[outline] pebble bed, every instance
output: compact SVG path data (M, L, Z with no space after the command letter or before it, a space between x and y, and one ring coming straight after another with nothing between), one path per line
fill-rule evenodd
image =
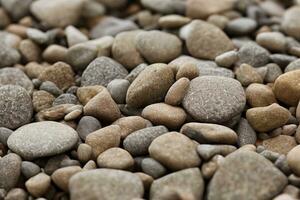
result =
M147 200L300 200L300 0L0 0L0 200Z

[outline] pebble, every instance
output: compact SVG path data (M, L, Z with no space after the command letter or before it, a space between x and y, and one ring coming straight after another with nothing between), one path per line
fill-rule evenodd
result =
M150 121L154 124L157 125L163 125L170 129L176 129L180 127L184 123L187 116L185 112L182 108L173 106L163 103L155 103L157 104L152 104L144 108L142 112L142 117L149 120Z
M42 58L46 61L50 63L54 63L60 61L66 61L67 54L68 50L67 48L59 45L53 44L51 45L50 45L44 50L42 54Z
M201 160L197 154L196 149L196 145L189 138L182 134L175 132L169 132L155 138L151 143L149 147L149 152L150 156L168 168L174 171L194 167L198 167L201 162Z
M281 25L282 28L285 33L290 36L295 38L296 39L300 39L300 33L299 35L300 26L300 22L296 19L299 19L300 15L300 7L298 6L293 6L291 7L285 11Z
M17 21L29 14L29 11L30 5L32 2L32 0L12 0L14 1L6 0L2 0L1 3L3 8L9 13L13 20Z
M241 118L237 126L236 131L236 132L238 136L238 140L237 142L240 147L244 146L248 144L255 144L257 139L256 133L247 120L248 119L242 118Z
M209 186L208 191L208 200L212 200L233 199L235 198L240 199L246 199L250 198L257 199L270 199L276 194L280 193L287 183L287 179L284 174L277 169L272 163L263 157L256 153L249 151L236 151L225 158L223 163L219 167L212 179ZM261 169L259 170L253 170L255 169Z
M287 135L291 136L295 134L297 129L297 125L293 124L287 124L289 125L284 125L282 128L282 135Z
M10 24L11 22L10 18L7 12L2 8L0 10L0 27L3 28L4 28Z
M51 177L46 174L42 172L32 177L25 182L25 184L26 188L31 195L35 197L41 197L45 194L47 193L50 188L51 182Z
M274 162L278 159L280 155L279 153L268 150L263 150L265 151L260 152L260 155L264 156L264 157L272 162Z
M61 89L56 86L56 84L50 81L44 81L46 82L42 82L39 88L41 90L43 90L55 96L58 96L62 94L64 92Z
M205 143L210 143L229 144L234 144L236 143L238 138L236 133L231 129L225 126L214 124L203 123L191 122L192 123L187 123L183 125L180 131L181 133L198 142L202 144Z
M40 74L39 79L43 81L49 81L53 82L56 86L62 90L65 90L74 85L75 78L74 77L74 73L70 65L67 64L63 62L58 62L53 65L48 67Z
M142 198L144 193L143 183L138 176L130 172L120 170L110 169L96 169L82 172L75 174L70 180L69 186L71 199L75 200L86 199L116 199L131 200L134 198Z
M287 45L285 36L282 33L278 32L262 32L264 33L259 33L256 37L256 42L261 46L273 52L284 52L286 49Z
M19 50L23 59L27 62L40 61L41 57L41 50L39 46L29 39L25 39L27 40L22 40L19 45Z
M166 0L162 2L158 0L141 0L141 2L143 6L159 13L165 14L174 13L184 13L185 7L185 3L180 0Z
M169 88L169 89L165 97L165 103L173 106L177 106L181 104L184 97L189 86L190 82L188 78L183 77L179 79Z
M18 188L14 188L10 190L7 194L5 198L5 200L26 200L28 199L28 195L26 191L24 189Z
M182 78L189 78L187 79L191 80L199 76L199 70L196 64L192 63L190 63L186 62L188 63L183 63L179 68L176 74L176 80L178 80Z
M79 145L77 150L77 154L78 160L82 162L83 163L85 163L89 161L92 157L92 147L87 144L83 143Z
M285 125L288 120L290 116L290 112L288 110L281 106L276 103L271 104L271 105L263 107L259 107L248 109L246 113L246 117L251 126L257 131L260 132L267 132L282 126Z
M78 140L77 132L73 129L66 125L57 122L49 121L42 122L38 122L25 125L21 127L12 133L7 142L9 148L20 155L24 158L29 160L37 158L59 154L69 150L74 147Z
M300 68L300 59L298 59L292 62L287 65L284 71L285 73L291 71L295 70L299 70Z
M298 145L294 147L288 152L287 157L287 159L288 165L292 171L296 176L300 176L300 163L299 165L300 161L299 156L300 146Z
M66 93L64 94L62 94L58 96L58 97L54 99L53 104L53 106L55 106L63 104L78 104L78 100L76 96L72 94Z
M289 175L291 174L291 170L288 164L287 157L286 155L280 155L276 161L274 162L276 163L274 163L277 168L281 170L284 174Z
M266 65L267 69L267 73L264 79L266 81L264 82L270 83L274 83L277 78L278 77L282 74L282 70L281 69L278 65L274 63L271 63Z
M12 133L13 131L9 129L4 127L0 127L0 143L1 143L7 146L7 141L9 137Z
M254 20L250 18L242 17L231 20L231 21L228 22L225 28L226 31L229 35L240 36L251 34L256 28L257 26L257 22Z
M234 49L234 46L232 42L222 30L212 24L199 20L195 20L188 24L189 28L186 40L186 45L188 50L191 55L197 58L208 59L213 60L219 55L223 53Z
M46 33L41 31L38 29L32 28L28 28L26 32L28 38L32 40L34 42L38 44L45 44L49 41L49 37Z
M144 59L137 49L136 46L137 41L136 40L137 35L142 32L139 30L135 31L129 31L120 33L116 36L112 46L112 54L114 59L119 62L125 67L130 70L131 69L133 69L140 64L144 62Z
M288 64L298 59L297 58L297 57L284 54L282 54L276 53L278 54L274 54L270 55L270 61L275 63L278 64L281 68L285 68Z
M295 137L284 135L280 135L269 139L264 140L262 144L266 149L277 153L287 155L287 154L291 149L297 145L296 140L293 138Z
M269 86L261 84L255 83L253 83L248 86L245 91L246 95L247 103L252 107L261 107L268 106L274 103L277 103L275 96L272 90Z
M229 51L227 52L226 52L217 56L215 59L215 62L219 65L223 67L230 68L233 64L237 62L239 58L237 52L235 51Z
M172 173L155 180L152 184L150 190L150 199L154 200L167 199L181 199L185 197L188 199L202 199L204 191L204 181L200 172L199 168L189 168Z
M96 58L97 54L97 49L94 45L90 45L85 43L82 43L71 46L67 51L66 54L66 59L68 63L72 66L75 71L82 71L86 69L86 68L89 64L91 62Z
M100 120L109 121L111 122L116 120L121 117L121 113L117 105L112 98L107 89L104 89L101 91L95 96L87 102L83 109L84 109L84 115L92 116L95 117Z
M295 106L298 104L300 97L300 77L300 70L295 70L283 74L278 77L275 82L274 87L274 92L277 99L289 105Z
M233 117L239 115L243 111L246 101L245 93L240 83L233 79L225 77L213 76L203 76L194 79L190 82L190 86L185 97L184 96L183 105L184 109L196 120L201 122L218 123L223 123L230 120Z
M97 157L97 163L100 168L109 168L114 169L127 170L132 168L134 164L134 160L130 154L125 150L121 148L115 147L108 149L102 153Z
M71 25L70 25L65 28L65 32L68 45L70 47L75 45L81 43L88 41L88 37L85 35L79 30L75 27Z
M87 86L79 87L76 92L76 94L80 102L84 105L86 105L90 100L104 89L105 89L105 87L98 85L94 85L92 86Z
M168 90L174 82L174 75L172 69L168 65L159 63L157 64L153 64L149 66L139 74L137 78L132 82L127 91L126 99L126 103L130 106L138 108L146 106L153 103L159 102L163 100Z
M25 73L21 70L17 68L6 67L0 69L0 86L7 85L18 85L24 88L30 93L32 93L34 87L31 81Z
M132 156L144 155L148 154L148 148L154 139L168 132L167 128L163 126L155 126L153 127L143 128L132 133L125 138L123 142L124 149L128 151Z
M97 167L96 163L94 162L96 161L90 160L84 165L83 169L86 170L90 170L98 168Z
M21 167L21 171L24 176L25 176L27 180L28 179L38 174L41 170L39 166L33 162L27 161L22 161Z
M70 167L65 167L58 169L51 175L51 179L58 187L64 191L68 192L68 188L69 182L71 177L82 170L81 167L77 166L68 166Z
M138 29L137 25L135 23L130 20L126 20L113 17L106 17L101 20L91 29L90 33L90 37L93 39L100 38L104 36L115 36L119 33Z
M198 145L197 150L197 151L201 158L205 159L203 160L208 160L215 156L216 155L220 155L224 156L224 157L233 152L237 150L238 149L234 146L230 145L216 145L206 144L205 144Z
M83 116L78 123L76 131L78 132L79 137L83 140L85 140L88 134L89 134L101 128L102 128L101 124L95 117L89 116Z
M2 188L8 191L16 186L18 182L19 178L21 174L21 164L22 160L21 159L17 154L11 153L5 156L0 158L0 188Z
M87 135L86 138L85 143L92 147L93 154L93 158L95 158L95 159L102 153L108 149L119 146L121 137L120 132L121 130L119 126L115 125L111 125L104 128L102 128Z
M0 87L0 126L3 127L1 126L11 129L15 129L21 126L30 122L33 112L33 110L31 98L29 94L23 87L16 85L6 85Z
M241 64L245 63L250 65L254 67L259 67L264 65L268 63L269 61L269 52L264 48L254 43L250 42L248 42L239 49L238 53L239 59L239 63Z
M178 28L189 23L191 20L190 18L179 15L173 14L169 14L171 15L167 15L160 17L158 23L160 27L170 29L174 28Z
M84 71L82 75L81 84L81 86L98 85L107 86L109 82L113 80L118 78L119 79L125 78L128 74L127 70L120 64L112 59L111 58L102 56L97 58L90 63Z
M0 43L0 68L7 67L11 66L19 62L21 58L21 56L17 50L3 43Z
M132 133L141 129L147 128L149 125L149 121L139 116L127 116L129 117L124 117L120 118L114 122L113 121L113 125L118 125L121 129L121 138L123 139L125 138Z
M30 9L32 14L41 21L47 24L48 26L53 27L64 27L70 25L76 24L79 19L82 7L83 7L83 1L79 0L74 0L76 1L69 2L69 0L55 0L51 1L43 0L37 0L39 1L34 1L31 5Z
M201 167L201 171L204 179L211 179L211 178L214 174L218 168L221 163L222 165L222 163L224 159L224 157L220 155L215 155L214 157L207 162L203 163Z
M247 86L253 83L263 83L263 78L261 76L251 65L247 64L241 64L237 69L235 73L236 73L236 78L243 86Z
M199 0L189 0L187 1L186 10L186 15L192 18L201 19L205 19L211 15L214 14L221 13L225 11L230 10L232 9L234 5L234 1L228 0L217 0L210 2L211 1Z
M128 80L124 79L114 79L107 85L107 89L111 95L114 101L118 104L120 104L125 103L126 99L126 97L127 91L130 85L130 82Z
M125 78L127 80L131 83L135 80L138 75L147 67L148 67L148 65L144 63L143 63L141 64L140 64L133 69L131 71Z
M137 49L145 59L151 63L165 63L169 62L177 57L181 54L182 48L182 42L174 35L160 31L150 31L146 32L143 32L139 33L136 37L136 47Z
M149 158L143 158L141 162L141 168L143 172L149 175L155 179L161 177L166 174L167 170L166 168L157 161L155 159Z

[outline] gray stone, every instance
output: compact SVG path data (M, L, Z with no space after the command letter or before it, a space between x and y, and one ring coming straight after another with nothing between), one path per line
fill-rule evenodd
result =
M85 139L88 134L93 132L101 128L103 128L102 127L99 121L95 118L91 116L83 116L80 120L77 126L77 129L76 129L81 139L85 140Z
M81 71L85 69L91 61L95 59L97 55L97 50L96 46L83 43L72 46L68 49L66 58L68 63L70 64L75 71Z
M63 93L65 94L62 94L56 98L53 102L53 106L55 106L63 104L78 104L78 100L76 96L73 94L67 93Z
M31 98L29 94L23 87L16 85L6 85L0 87L0 127L5 127L10 129L14 129L19 127L30 122L33 112L33 107Z
M35 43L40 44L46 44L49 40L50 39L48 35L44 32L40 31L42 30L32 28L28 28L26 32L28 38L35 42Z
M111 95L113 99L117 104L121 104L125 103L127 91L129 86L130 86L130 82L128 80L124 79L114 79L107 85L107 89Z
M236 51L229 51L227 52L226 52L220 55L215 58L215 62L219 65L224 67L228 67L228 68L232 66L238 59L238 55Z
M1 158L0 159L0 188L3 188L8 191L12 188L15 187L19 179L21 172L21 163L22 161L20 157L16 154L11 153Z
M238 144L239 146L243 146L247 144L255 144L257 139L256 133L245 118L241 118L237 126L236 131L236 132L238 136Z
M112 59L108 57L98 57L89 64L87 68L83 71L81 82L81 86L96 85L100 85L107 86L108 83L113 80L118 78L122 78L121 79L126 77L128 73L126 69L120 64Z
M240 36L247 35L251 33L255 30L257 26L257 22L254 20L250 18L241 17L232 20L228 22L225 29L227 33L231 35Z
M298 20L300 16L300 7L298 6L293 6L289 8L289 9L285 11L282 22L281 26L284 31L286 34L299 40L300 38L300 21Z
M42 157L50 156L59 154L69 150L74 147L78 140L78 135L76 131L70 127L66 125L57 122L49 121L39 122L33 123L23 126L12 133L7 142L10 149L20 155L24 158L29 160Z
M141 179L136 175L130 172L120 170L108 169L97 169L93 170L90 170L78 173L71 177L69 184L71 199L75 200L88 199L114 200L120 200L118 199L127 200L131 200L135 198L142 198L144 193L144 188Z
M269 59L269 53L267 50L260 46L254 43L250 42L248 42L240 48L238 52L239 58L239 63L241 64L245 63L250 65L254 67L259 67L264 65L268 63Z
M140 64L131 71L125 78L127 80L131 83L135 80L138 75L145 69L146 69L146 68L148 65L144 63L143 63L141 64Z
M128 151L131 155L135 156L148 154L148 148L153 140L159 136L163 134L168 132L167 128L163 126L153 126L155 127L150 127L142 129L139 130L134 132L127 136L123 142L124 149Z
M166 0L162 1L158 0L141 0L142 5L147 8L154 11L165 14L182 13L184 13L185 9L185 2L181 0Z
M270 61L277 64L278 65L282 68L284 68L289 64L294 61L297 60L297 57L289 55L283 54L273 54L271 55L270 56Z
M152 184L150 190L150 199L153 200L170 199L174 199L174 194L176 199L186 199L193 199L202 200L203 196L204 190L205 185L199 168L191 168L189 169L181 170L177 172L174 172L156 180Z
M10 48L7 44L1 43L0 44L0 68L7 67L9 67L19 62L21 58L21 56L19 52L15 49L11 47Z
M44 90L54 95L54 96L58 96L62 94L64 92L56 86L56 84L50 81L46 81L42 83L39 88L40 90Z
M183 101L183 106L188 113L196 120L201 122L220 123L224 123L229 120L235 116L239 115L243 110L246 103L246 99L244 91L240 83L236 80L229 78L225 77L213 76L204 76L193 79L190 83L190 86L185 97Z
M285 73L293 70L297 70L300 69L300 59L296 59L298 60L293 61L287 65L287 66L284 71Z
M32 2L32 0L1 0L2 7L6 10L15 21L17 21L29 14L29 9Z
M28 179L36 175L41 171L40 167L36 164L32 162L27 161L23 161L21 165L21 171L24 176Z
M275 82L275 81L277 78L278 77L282 74L282 70L281 69L278 65L274 63L269 63L271 64L267 64L266 66L268 70L267 69L267 73L264 79L266 82L271 83Z
M86 42L88 41L88 37L75 27L71 25L70 25L66 27L64 32L65 32L67 42L69 47L73 46L80 43Z
M141 167L143 172L149 175L155 179L156 179L166 174L167 170L164 166L154 159L152 158L146 158L141 161Z
M4 127L0 127L0 143L1 143L7 146L7 141L9 137L12 133L13 131L9 129Z
M127 31L134 30L138 29L138 26L133 22L129 20L126 20L113 17L107 17L99 21L99 23L91 29L90 35L92 39L94 39L109 35L114 36L121 32Z
M237 149L235 146L229 145L218 145L204 144L200 144L202 145L198 145L197 150L198 154L199 152L200 157L204 159L204 160L208 160L215 156L216 155L220 155L224 156L224 157L233 152Z
M266 199L270 199L280 193L287 183L287 179L285 175L280 171L269 161L263 157L258 154L254 152L243 150L239 150L227 156L214 175L210 183L208 190L208 200L238 199L249 200Z

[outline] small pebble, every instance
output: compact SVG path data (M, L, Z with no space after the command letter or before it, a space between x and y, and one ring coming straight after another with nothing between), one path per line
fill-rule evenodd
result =
M55 170L51 176L51 180L61 189L65 191L68 191L68 187L70 179L73 175L81 171L82 170L81 167L77 166L68 166L70 167L65 167Z
M224 157L238 149L234 146L230 145L216 145L202 144L197 146L197 151L201 158L205 159L203 160L208 160L214 156L219 154L220 155L224 156Z
M253 83L248 86L245 91L246 95L247 103L252 107L261 107L268 106L274 103L277 103L275 96L272 90L269 86L261 84Z
M107 85L107 89L111 95L114 101L118 104L120 104L125 103L127 91L129 86L130 86L130 82L128 80L124 79L114 79Z
M189 80L189 79L184 77L179 79L169 88L169 89L165 97L165 103L173 106L177 106L180 105L184 97L189 86L190 81Z
M257 26L257 22L254 20L250 18L241 18L243 17L235 19L234 19L228 22L225 29L228 34L237 36L241 36L245 35L250 34L255 30Z
M279 135L279 136L272 138L264 140L262 144L266 149L277 153L286 155L291 149L297 145L297 144L294 138L290 136L284 135Z
M49 190L51 183L51 177L46 174L42 172L32 177L25 182L25 184L26 188L31 195L35 197L41 197Z
M32 162L28 161L23 161L21 165L21 171L24 176L28 179L38 174L41 170L39 166Z
M78 160L84 163L85 163L91 159L92 155L92 147L87 144L83 143L79 145L77 151Z
M141 167L143 172L149 175L155 179L161 177L166 174L167 170L166 168L157 161L155 159L149 158L144 158L141 163Z
M226 52L220 55L215 58L215 62L219 65L223 67L230 68L236 61L237 63L238 57L238 55L236 51L229 51L227 52Z
M286 41L285 37L282 33L276 32L264 32L266 33L261 33L256 36L256 42L261 46L273 52L284 52L286 49Z
M257 71L251 65L247 64L243 64L239 66L239 67L236 71L236 79L241 82L242 85L246 87L251 84L254 83L263 83L263 79Z
M300 167L299 169L300 165L299 164L300 160L298 154L299 156L300 146L298 145L297 145L288 152L287 157L288 164L292 171L296 176L300 176Z

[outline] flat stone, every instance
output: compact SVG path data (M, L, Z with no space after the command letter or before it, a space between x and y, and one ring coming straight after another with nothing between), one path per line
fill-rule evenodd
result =
M182 13L183 15L185 8L185 3L180 0L164 0L163 2L159 0L141 0L141 2L144 7L157 12L160 13L166 14L175 13Z
M0 159L0 188L3 188L8 191L16 186L18 181L21 174L21 164L22 160L17 154L11 153L10 153Z
M108 83L113 80L118 78L121 79L126 77L128 73L126 69L120 64L112 59L111 58L102 56L97 58L90 63L84 71L82 75L81 84L81 86L98 85L107 86Z
M78 173L71 178L69 187L70 191L71 199L75 200L86 199L99 199L105 200L116 199L131 200L135 198L142 198L144 193L143 183L138 176L130 172L120 170L108 169L96 169L94 170L90 170Z
M278 32L267 32L263 33L259 33L256 37L256 42L261 46L273 52L284 52L286 49L287 44L285 36L282 33Z
M79 103L77 97L73 94L67 93L65 93L58 96L58 97L54 99L53 104L53 106L55 106L63 104L77 104Z
M32 14L40 20L40 21L45 22L48 26L55 27L64 27L68 25L76 24L80 17L81 10L83 5L83 1L79 0L76 0L71 2L68 0L55 0L51 1L43 0L39 0L33 2L30 9Z
M23 87L16 85L6 85L0 87L0 127L5 127L11 129L15 129L21 126L30 122L33 114L33 109L32 102L31 98L29 94Z
M268 150L281 154L287 155L289 151L297 145L296 140L293 138L295 137L284 135L280 135L269 139L263 140L263 141L262 145Z
M173 14L169 14L171 15L167 15L160 17L158 23L161 27L166 28L178 28L189 23L191 20L190 18L179 15Z
M257 26L257 22L254 20L250 18L242 17L231 20L231 21L228 22L225 29L228 34L236 36L241 36L245 35L250 34L255 30Z
M181 54L182 48L182 42L174 35L160 31L155 30L155 31L142 32L137 35L136 38L136 47L143 57L151 63L165 63L169 62L177 57Z
M134 132L127 136L123 142L124 149L128 151L131 155L135 156L142 155L147 155L148 153L148 148L154 139L163 134L167 133L168 131L167 127L161 126L153 126L155 127L150 127L141 129Z
M238 55L236 51L230 51L226 52L220 55L215 58L215 61L218 65L229 68L230 67L237 61L238 61Z
M168 90L174 82L174 76L173 72L171 68L165 64L152 64L142 71L138 76L131 84L128 89L126 99L126 103L130 106L138 108L140 107L144 107L150 104L162 101L164 98Z
M169 174L161 178L157 179L152 183L150 191L150 200L159 200L163 198L166 199L172 199L182 197L201 200L203 198L204 190L204 182L199 168L191 168L187 169L181 170L180 171Z
M208 200L238 199L270 199L280 193L287 183L287 177L269 161L255 152L239 150L227 156L214 175L210 183L208 190Z
M218 123L223 123L230 120L233 117L239 115L243 111L246 101L245 93L240 83L233 79L224 77L214 76L204 76L193 79L190 83L190 86L185 97L184 96L183 105L184 109L196 120L201 122Z
M248 42L240 48L238 52L239 58L239 62L240 64L245 63L250 65L254 67L259 67L264 65L268 63L269 59L269 53L267 50L260 46L254 43L250 42Z
M190 138L202 144L205 143L210 143L229 144L234 144L236 143L238 138L236 133L231 129L227 127L220 125L216 124L200 123L191 122L193 123L187 123L183 125L180 131L180 132L184 134Z
M191 55L197 58L208 59L213 60L219 55L223 53L234 49L234 46L232 42L222 30L215 26L211 24L204 21L199 20L195 20L187 25L189 29L186 40L186 45L188 50Z
M201 160L197 154L196 150L196 146L194 142L184 135L180 133L174 132L170 132L162 135L154 139L149 147L149 152L150 156L168 168L174 171L199 166L201 162Z
M9 148L13 151L17 153L24 158L29 160L37 158L56 155L67 151L74 147L78 140L78 136L76 131L68 126L57 122L49 121L45 121L43 122L38 122L29 124L21 127L12 133L7 142Z
M88 41L88 37L75 27L71 25L70 25L65 28L65 32L68 45L70 47L75 45L81 43Z
M290 112L285 108L281 106L276 103L274 103L269 106L252 108L247 110L246 115L246 117L251 126L257 131L262 132L266 132L282 126L285 125L288 120L290 116Z

